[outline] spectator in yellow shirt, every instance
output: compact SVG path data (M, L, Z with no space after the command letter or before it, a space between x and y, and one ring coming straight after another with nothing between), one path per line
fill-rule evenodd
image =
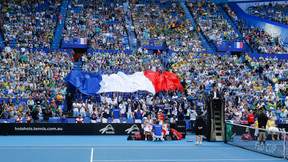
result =
M61 105L63 101L63 97L62 92L59 92L56 98L57 98L57 105Z

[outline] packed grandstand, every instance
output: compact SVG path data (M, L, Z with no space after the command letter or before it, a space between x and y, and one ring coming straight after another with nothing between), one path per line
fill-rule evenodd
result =
M286 123L288 102L287 73L288 66L287 57L288 48L284 38L280 34L274 33L245 20L229 3L223 4L218 4L208 1L195 1L189 0L184 3L172 0L108 0L104 1L92 0L12 0L3 0L0 4L0 23L2 48L0 65L0 113L1 122L62 122L67 120L63 116L68 117L68 122L113 122L113 111L120 108L121 118L120 122L127 123L133 123L138 120L144 121L149 115L153 119L158 118L158 114L163 111L165 122L170 123L182 120L188 121L195 120L194 112L207 112L207 105L205 101L205 96L209 95L212 87L216 87L220 92L225 100L225 119L237 123L247 123L247 116L252 113L256 116L263 107L268 117L271 117L276 124ZM136 90L123 87L114 91L109 86L106 90L101 82L94 81L105 90L99 89L93 95L74 85L77 90L72 91L68 85L67 76L73 71L84 72L102 77L101 81L113 76L117 77L143 73L143 77L153 73L160 75L169 74L157 90L136 88ZM250 5L243 12L262 18L266 22L277 22L287 28L287 3L277 2L264 2ZM77 47L70 49L62 49L60 43L67 43L71 39L73 44L86 45L86 50L80 58L76 58L76 54L80 53ZM235 43L237 51L219 51L218 47L224 42ZM174 74L179 83L174 79L166 79ZM151 45L151 40L160 40L160 44L155 42ZM155 87L155 83L148 77ZM116 84L117 80L110 80ZM245 44L245 50L241 44Z

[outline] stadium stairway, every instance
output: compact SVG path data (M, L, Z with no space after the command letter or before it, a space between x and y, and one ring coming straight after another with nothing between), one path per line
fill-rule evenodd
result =
M60 48L61 39L62 35L62 30L64 26L65 22L66 16L69 0L63 0L61 7L61 9L60 13L62 16L62 23L60 24L58 20L56 29L55 34L55 35L52 45L52 49L55 49Z
M197 26L197 25L194 19L188 9L186 5L184 4L186 3L180 3L185 13L185 16L186 14L188 18L191 25L196 26ZM207 41L203 35L201 34L203 33L199 33L203 42L203 43L207 50L207 52L212 52L216 51L216 49L214 50L210 47Z
M134 31L131 30L131 26L133 25L132 22L132 17L129 17L128 12L129 1L125 1L127 2L123 3L124 10L126 17L125 15L125 20L128 25L129 25L128 32L128 37L129 35L128 39L131 51L132 49L133 51L136 46L133 42L134 38L135 40L135 35Z
M237 22L231 20L231 19L225 11L222 6L223 5L218 5L218 6L220 13L222 13L224 17L228 22L229 23L230 23L232 27L240 37L240 41L243 42L246 42L244 41L243 41L242 34L242 32L241 34L237 27ZM248 48L247 52L251 52L253 51L250 46L250 45L247 46Z
M4 42L3 41L2 34L0 32L0 49L4 48L5 46Z
M73 69L73 70L78 71L82 71L82 62L74 62Z

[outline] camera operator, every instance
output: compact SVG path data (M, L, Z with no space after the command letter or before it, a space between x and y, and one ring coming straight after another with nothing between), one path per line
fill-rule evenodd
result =
M51 108L43 107L42 110L43 117L43 121L41 122L45 123L48 123L49 118L52 117L52 112Z

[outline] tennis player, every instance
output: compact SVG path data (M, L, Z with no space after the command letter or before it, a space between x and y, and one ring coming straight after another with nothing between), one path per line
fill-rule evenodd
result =
M268 132L269 133L271 133L272 138L273 142L275 140L274 136L274 132L277 132L277 140L280 140L279 136L280 134L279 135L279 130L276 126L275 121L274 121L272 116L271 115L270 119L267 124Z
M150 116L149 114L147 118L144 122L144 127L145 141L147 141L147 137L149 133L150 135L153 127L153 121Z

